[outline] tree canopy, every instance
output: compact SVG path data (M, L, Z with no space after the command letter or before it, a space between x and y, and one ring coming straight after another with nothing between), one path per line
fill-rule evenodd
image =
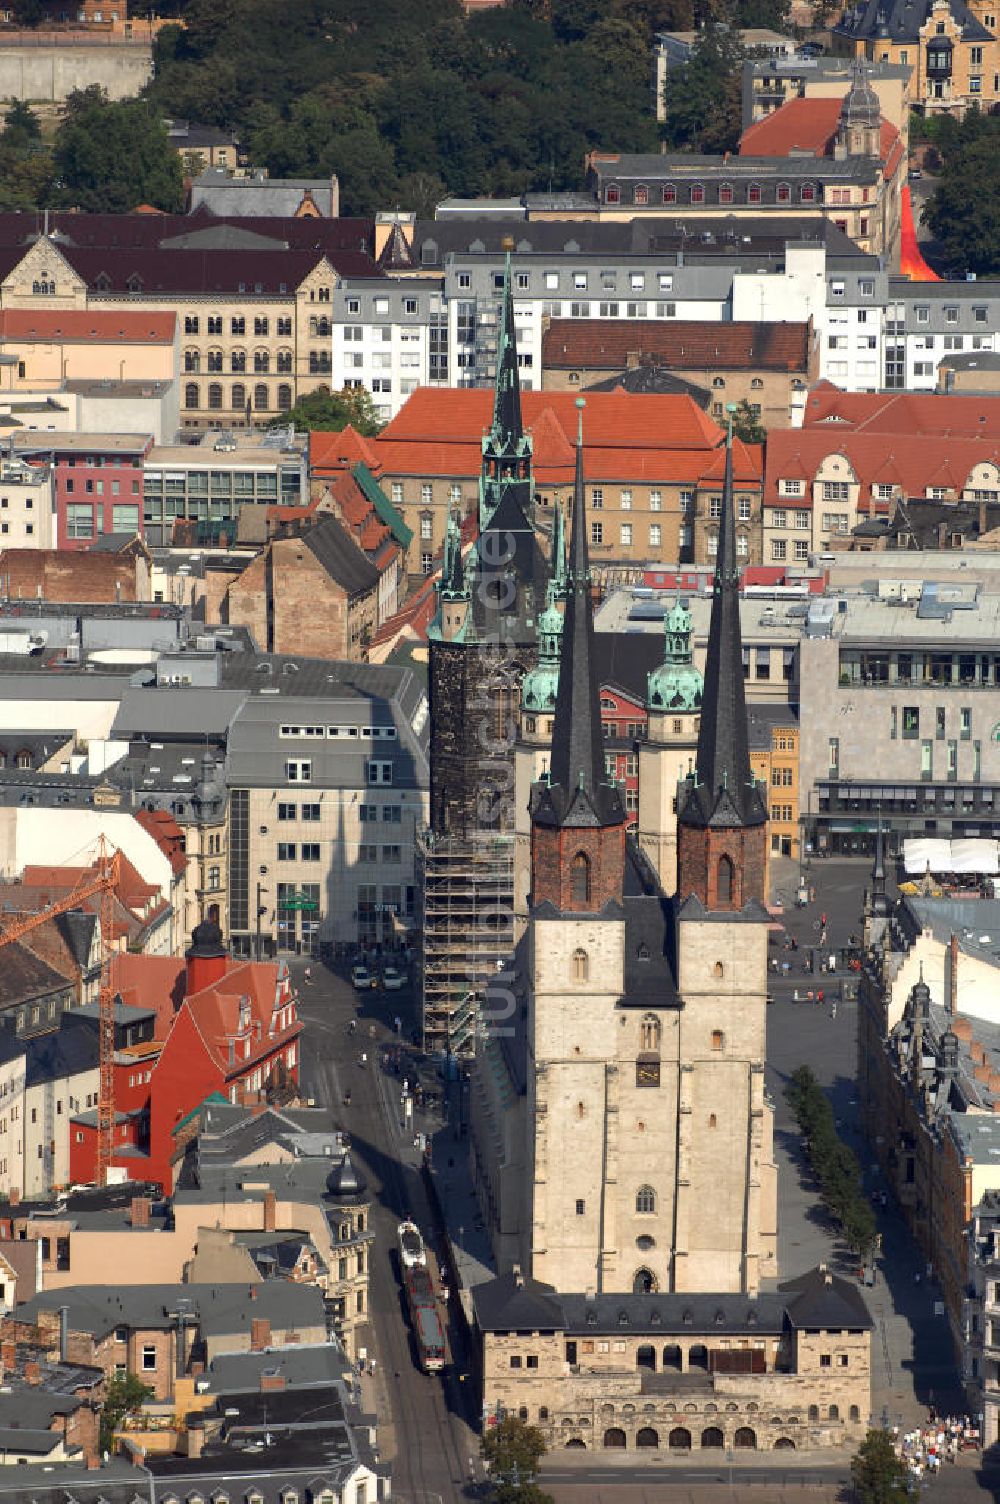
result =
M851 1470L856 1496L860 1504L908 1504L912 1497L908 1484L908 1476L905 1464L895 1454L892 1436L886 1430L874 1429L869 1431L851 1462Z
M339 176L344 214L364 214L393 204L426 213L443 194L512 196L525 192L579 188L587 150L656 151L660 142L651 83L653 35L658 29L708 23L690 64L670 74L666 139L672 147L714 151L734 146L739 133L739 24L779 20L785 0L513 0L506 6L465 14L458 0L384 0L377 6L342 0L189 0L182 12L186 27L164 27L156 41L156 71L146 95L161 113L235 130L255 163L279 175Z
M152 1387L144 1384L132 1373L116 1374L108 1380L100 1418L100 1444L102 1452L111 1450L114 1433L128 1415L136 1413L141 1409L145 1401L153 1395Z
M942 166L940 179L924 210L924 219L938 243L941 260L949 270L960 273L971 272L984 276L1000 274L1000 119L972 110L959 122L950 118L923 132L925 138L932 141L940 156Z
M104 91L96 85L71 94L66 101L63 118L57 130L52 157L52 183L48 201L55 206L93 212L128 212L144 202L162 210L177 211L183 206L181 163L169 140L164 122L146 100L110 101Z
M324 385L303 395L290 410L271 420L267 426L274 428L293 423L297 431L340 431L350 424L363 436L375 436L381 429L382 425L376 416L371 395L365 388L346 389L334 393Z
M515 1416L509 1415L484 1432L481 1443L482 1455L488 1466L497 1504L552 1504L551 1496L542 1492L536 1482L538 1466L546 1448L541 1432Z

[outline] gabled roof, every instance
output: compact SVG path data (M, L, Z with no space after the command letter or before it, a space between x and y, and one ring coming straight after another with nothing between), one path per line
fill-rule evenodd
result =
M867 1306L856 1285L831 1273L822 1265L798 1277L780 1284L779 1292L786 1297L786 1309L791 1323L796 1328L814 1330L871 1329L873 1325Z
M553 319L543 335L543 367L547 369L625 368L631 356L663 363L672 368L701 371L709 368L795 372L808 370L812 331L809 323L741 322L711 324L695 320L581 320Z
M1000 431L1000 396L982 395L967 396L938 393L845 393L828 381L821 381L809 392L802 425L805 429L834 424L869 433L956 438L991 438Z
M833 30L853 43L858 39L896 43L919 42L921 29L929 19L935 0L856 0L855 4L846 8ZM968 41L994 41L994 36L974 15L964 0L949 0L949 9L961 32L962 39Z
M363 464L376 476L380 469L377 450L373 441L364 437L349 423L342 431L313 430L309 436L309 459L311 471L315 474L325 474L328 470L350 468L359 463Z
M936 436L907 429L880 431L834 424L827 427L816 425L800 429L772 430L768 435L764 506L807 508L814 504L807 484L805 496L792 498L780 494L779 481L789 478L812 480L823 461L832 454L844 456L860 486L860 505L868 506L873 484L897 484L906 496L922 496L932 484L959 492L966 486L974 466L988 461L1000 467L1000 428L978 438Z
M302 537L302 541L332 580L341 586L350 597L363 594L376 587L379 577L378 571L339 520L329 512L320 515L313 526Z

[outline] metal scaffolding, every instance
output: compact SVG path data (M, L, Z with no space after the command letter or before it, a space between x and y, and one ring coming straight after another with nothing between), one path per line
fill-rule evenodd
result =
M488 983L501 969L513 946L513 836L490 833L475 839L436 836L426 830L417 838L421 878L419 886L423 904L421 968L424 1050L458 1056L472 1052L480 1001Z

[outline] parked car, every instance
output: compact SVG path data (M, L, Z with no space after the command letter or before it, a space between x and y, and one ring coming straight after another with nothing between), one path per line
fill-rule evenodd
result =
M393 965L385 965L382 971L382 986L387 991L401 990L405 985L406 980L403 974Z
M366 990L376 986L376 979L366 966L359 963L352 967L351 978L353 986L359 990Z
M922 178L922 172L920 168L914 167L908 171L908 178L910 182L920 181Z

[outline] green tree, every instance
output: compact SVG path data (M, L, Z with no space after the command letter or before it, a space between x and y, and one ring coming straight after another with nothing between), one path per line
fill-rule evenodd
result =
M945 264L953 271L990 275L1000 272L1000 121L973 111L961 125L934 141L942 157L942 171L937 186L926 205L923 217L938 243Z
M142 100L110 101L99 87L93 86L68 96L63 119L56 134L53 156L53 196L56 207L77 208L86 212L127 212L143 202L171 212L181 209L183 198L181 161L170 142L162 119Z
M540 1430L513 1416L507 1416L495 1426L488 1429L482 1437L481 1451L493 1481L497 1504L553 1504L551 1497L540 1490L535 1482L539 1463L546 1449Z
M710 153L736 149L741 129L741 78L742 50L735 34L725 26L713 22L703 30L688 62L668 72L664 91L666 116L662 129L663 138L670 147Z
M293 422L297 431L340 431L350 424L364 436L376 436L384 425L376 416L371 396L365 388L351 388L332 393L328 387L321 386L303 395L289 411L269 421L268 427L277 428Z
M38 118L27 103L15 97L10 102L4 122L0 140L3 144L19 149L25 149L41 140L41 130Z
M871 1429L851 1462L852 1479L859 1504L908 1504L914 1496L910 1490L907 1470L902 1460L895 1455L892 1436L885 1430Z
M735 435L747 443L754 444L760 444L765 442L767 435L766 429L760 420L759 414L754 413L748 400L744 398L737 404L733 417L733 430Z
M100 1447L102 1452L111 1450L115 1431L128 1415L137 1413L154 1392L151 1386L145 1385L132 1373L113 1375L107 1382L100 1420Z

